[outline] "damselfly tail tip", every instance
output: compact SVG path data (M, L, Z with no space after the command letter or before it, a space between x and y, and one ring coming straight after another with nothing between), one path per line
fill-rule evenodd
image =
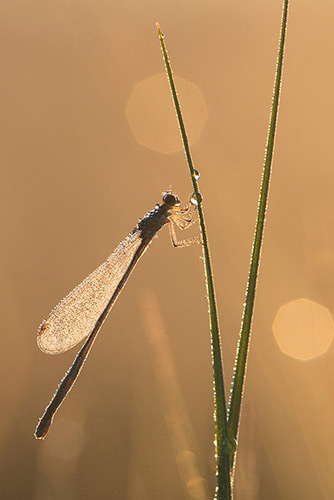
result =
M50 428L52 422L52 418L47 420L44 420L43 416L39 421L39 422L36 428L34 435L36 439L44 439L46 436Z

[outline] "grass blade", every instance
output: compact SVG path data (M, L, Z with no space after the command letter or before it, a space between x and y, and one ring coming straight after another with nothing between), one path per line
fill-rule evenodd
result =
M200 194L196 177L196 172L194 168L184 123L174 81L170 62L164 40L164 36L161 31L160 26L157 24L160 41L169 82L173 100L178 120L187 161L192 181L194 192L194 196L197 200L200 226L201 230L207 293L209 310L211 337L214 378L215 427L216 459L216 467L217 481L216 496L217 500L227 500L231 499L231 488L227 431L227 413L222 362L220 335L214 285L212 268L207 234L202 203L202 198Z
M252 250L250 268L247 286L246 297L241 326L240 336L237 351L229 410L228 427L229 441L236 443L238 434L241 410L241 406L246 370L251 327L254 307L256 288L262 246L264 227L267 205L276 130L282 74L284 51L287 27L288 7L288 0L284 0L283 5L281 28L274 87L272 103L265 156L257 216L255 233ZM236 450L231 455L231 469L235 462Z

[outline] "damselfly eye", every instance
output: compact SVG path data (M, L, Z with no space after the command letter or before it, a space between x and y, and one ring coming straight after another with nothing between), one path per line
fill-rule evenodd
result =
M172 207L180 204L180 200L175 195L170 192L165 192L163 198L163 202L168 206Z

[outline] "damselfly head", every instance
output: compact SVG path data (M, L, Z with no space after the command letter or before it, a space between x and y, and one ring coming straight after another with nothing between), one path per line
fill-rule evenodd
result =
M163 194L163 203L168 206L171 207L172 207L176 205L180 205L181 203L177 196L170 191L165 191Z

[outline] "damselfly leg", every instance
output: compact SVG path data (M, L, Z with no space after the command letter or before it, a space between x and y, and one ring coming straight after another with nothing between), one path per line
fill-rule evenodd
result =
M199 237L195 237L184 240L178 241L175 230L174 223L179 229L183 230L189 228L193 224L198 221L197 208L191 201L192 197L190 197L189 202L184 207L176 206L173 207L173 212L169 216L169 229L172 245L176 248L180 248L191 245L200 243L201 241Z

